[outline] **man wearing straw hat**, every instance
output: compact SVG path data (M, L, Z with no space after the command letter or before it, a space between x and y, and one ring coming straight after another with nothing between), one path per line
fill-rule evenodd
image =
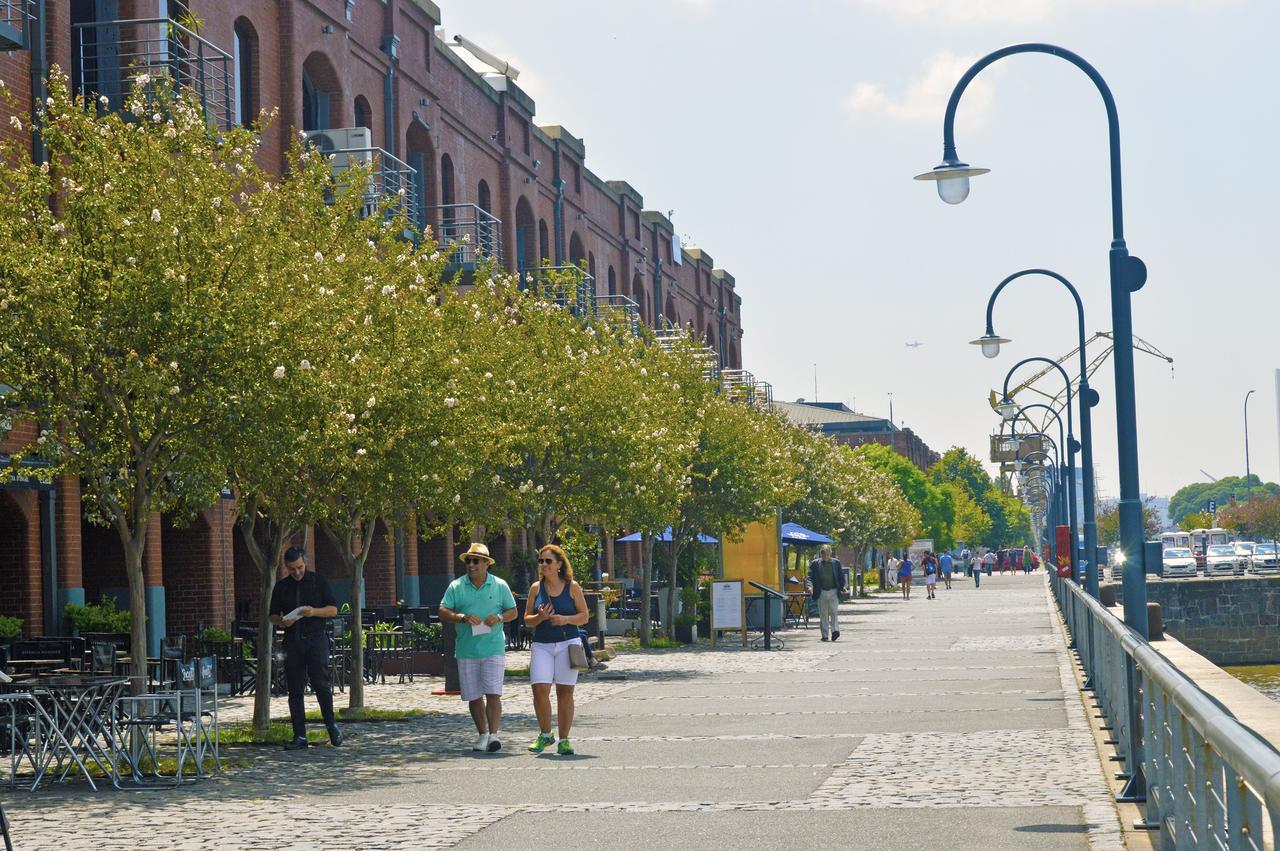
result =
M495 752L500 749L501 698L505 671L505 632L501 625L517 617L516 601L507 583L488 572L494 562L485 544L473 543L459 558L466 565L467 575L455 579L445 591L438 610L442 622L456 624L456 650L461 696L467 703L479 736L472 747L472 751Z

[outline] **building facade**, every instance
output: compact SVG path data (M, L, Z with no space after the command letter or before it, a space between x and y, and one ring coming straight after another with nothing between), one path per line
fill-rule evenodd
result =
M896 425L890 420L856 413L840 402L775 402L774 407L782 411L795 423L815 428L841 444L855 446L867 443L878 443L888 446L924 471L940 460L940 456L910 429Z
M22 128L28 128L31 103L43 98L43 79L53 67L68 75L74 91L104 96L118 108L138 71L167 75L200 95L212 125L251 124L262 110L278 112L262 134L262 164L278 169L298 134L334 155L335 170L345 162L375 162L376 193L406 189L407 214L441 243L452 243L462 279L478 262L477 247L530 281L546 266L576 269L580 295L592 309L621 309L653 328L687 328L703 339L725 369L741 369L741 303L732 274L716 266L709 252L681 245L667 216L646 207L642 194L624 180L605 180L588 169L585 142L565 127L538 125L534 100L503 73L485 70L469 52L441 38L442 10L429 0L46 0L0 2L0 67L0 76L18 99ZM122 551L114 530L90 524L81 515L79 482L64 478L49 485L12 486L0 492L0 613L22 616L27 635L51 634L59 629L63 605L112 595L127 601ZM152 521L145 554L149 634L193 634L201 624L223 627L255 616L260 581L235 528L236 502L229 496L180 530L158 515ZM367 561L365 606L433 604L455 569L453 536L420 541L411 530L384 529ZM311 529L304 538L316 568L347 589L336 550ZM0 105L0 132L27 141L35 158L43 157L39 138L10 125L9 107ZM18 422L0 445L6 453L35 438L34 428ZM500 562L507 564L522 544L513 532L492 543ZM612 566L612 547L606 547L605 570Z

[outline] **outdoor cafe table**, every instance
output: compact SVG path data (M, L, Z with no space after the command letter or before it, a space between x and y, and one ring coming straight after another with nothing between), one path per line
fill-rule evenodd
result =
M79 768L93 790L98 789L89 772L89 765L95 765L119 788L120 778L114 759L117 748L112 728L113 706L129 681L122 676L59 675L33 678L3 685L3 693L30 695L47 721L34 727L37 735L34 789L46 775L63 782L73 767Z

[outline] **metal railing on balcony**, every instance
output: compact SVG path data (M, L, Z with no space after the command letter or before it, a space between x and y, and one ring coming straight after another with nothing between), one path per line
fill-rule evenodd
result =
M709 346L699 346L694 351L691 356L703 365L703 375L706 380L714 382L719 382L721 375L718 352ZM671 348L679 341L688 341L690 337L689 332L676 326L669 325L657 331L655 335L657 342L665 348Z
M756 378L752 373L743 369L723 369L721 373L721 384L727 398L734 400L765 407L772 404L773 398L772 387L770 383Z
M593 315L595 307L595 289L594 278L580 267L572 265L546 266L524 268L518 271L521 288L534 288L545 298L567 309L575 316L586 317Z
M628 296L616 295L596 295L594 301L594 316L601 318L609 319L630 329L632 335L639 336L641 324L640 318L639 305Z
M72 25L72 46L76 72L74 81L78 91L88 97L106 97L108 109L120 111L129 96L140 88L146 93L155 91L156 86L166 80L178 89L194 92L210 125L223 129L232 128L234 112L233 59L230 55L188 28L167 17L93 22Z
M0 51L25 50L29 47L30 26L34 18L32 11L33 0L0 0Z
M330 158L335 179L340 179L343 172L358 166L371 166L371 171L365 184L361 214L368 216L376 214L387 199L391 200L388 210L388 214L403 213L410 222L419 222L416 197L414 190L415 169L379 147L326 150L324 154Z
M1052 578L1057 601L1092 689L1108 723L1129 780L1124 798L1143 804L1143 826L1161 833L1155 847L1184 849L1249 849L1253 851L1276 847L1276 837L1280 835L1280 752L1243 725L1142 638L1072 580Z
M424 216L416 221L432 228L442 249L451 251L449 263L451 271L474 271L478 263L484 258L494 258L500 265L502 258L501 233L501 221L484 209L474 204L459 203L455 204L428 206L423 209Z

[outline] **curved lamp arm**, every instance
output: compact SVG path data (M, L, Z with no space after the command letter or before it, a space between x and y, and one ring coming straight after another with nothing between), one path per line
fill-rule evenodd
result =
M1023 43L1009 46L993 52L975 62L956 84L946 107L943 131L944 140L943 163L939 168L954 168L964 166L957 156L954 134L954 118L961 97L970 82L985 68L1004 57L1025 53L1042 53L1066 60L1084 72L1096 86L1103 100L1107 115L1111 164L1113 240L1123 240L1123 221L1120 138L1118 115L1113 95L1102 76L1091 64L1073 52L1057 46L1043 43Z

